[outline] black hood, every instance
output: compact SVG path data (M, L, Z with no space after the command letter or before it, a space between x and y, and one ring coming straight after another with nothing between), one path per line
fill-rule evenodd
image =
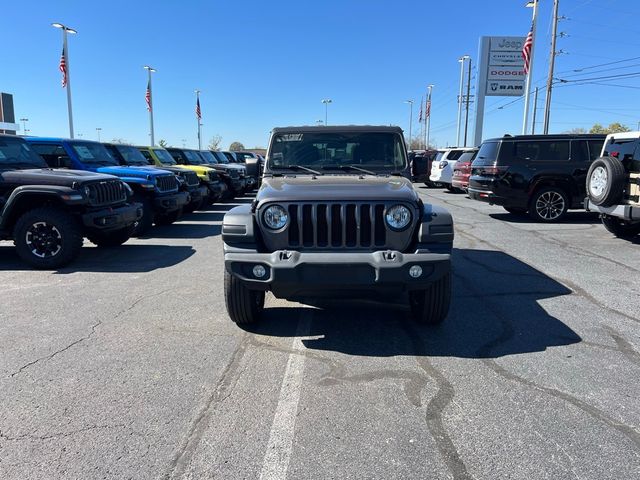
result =
M13 170L0 172L0 177L5 182L20 185L52 185L68 187L72 188L76 185L81 185L85 183L98 181L113 180L115 177L108 175L91 172L75 170L51 169L27 169L25 170Z
M340 175L326 175L314 177L310 175L295 175L297 176L265 177L256 197L259 203L269 202L326 201L330 200L335 201L401 201L413 203L418 202L418 196L409 180L400 176Z

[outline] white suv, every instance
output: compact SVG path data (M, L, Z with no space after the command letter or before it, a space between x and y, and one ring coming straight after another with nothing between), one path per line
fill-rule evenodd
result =
M451 148L439 150L435 158L432 163L431 172L429 178L431 182L445 186L449 190L453 191L454 189L451 184L454 168L458 159L460 158L463 153L476 150L470 146L465 148Z

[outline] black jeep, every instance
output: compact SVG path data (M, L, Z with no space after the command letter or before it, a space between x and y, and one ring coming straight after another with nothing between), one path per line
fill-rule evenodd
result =
M123 243L130 237L133 225L143 216L140 204L128 204L131 191L125 183L113 176L82 171L49 169L46 164L22 138L0 134L0 240L13 239L18 255L27 263L35 268L52 269L61 267L72 261L78 254L85 237L100 246L115 246Z
M453 239L453 221L445 209L423 203L410 183L406 149L401 128L396 127L279 127L272 131L262 185L253 203L234 208L225 215L222 230L225 260L225 300L230 319L239 324L250 323L258 319L264 306L265 291L271 291L276 297L294 300L316 297L353 297L408 294L412 314L421 323L439 323L447 316L451 295L451 273L450 256Z

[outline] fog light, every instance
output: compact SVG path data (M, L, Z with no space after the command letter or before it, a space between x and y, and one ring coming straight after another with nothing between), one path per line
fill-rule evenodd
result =
M417 278L421 276L422 274L422 269L420 266L416 265L410 267L409 273L412 278Z
M257 265L253 267L253 274L255 277L260 278L264 277L266 274L266 270L264 266L260 265Z

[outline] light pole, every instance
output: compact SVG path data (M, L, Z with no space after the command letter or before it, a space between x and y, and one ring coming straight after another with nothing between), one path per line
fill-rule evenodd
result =
M70 64L68 50L67 33L76 34L77 31L62 24L58 23L52 23L53 27L61 29L63 36L63 48L62 57L64 60L64 70L63 74L65 75L66 81L67 96L68 112L70 138L73 139L74 137L73 123L72 106L71 81L70 80ZM62 60L61 62L61 70L63 67Z
M149 65L145 65L144 67L148 72L148 83L146 95L146 99L149 113L150 121L150 136L151 146L155 146L154 128L153 115L153 110L152 87L152 83L151 74L157 71Z
M101 133L100 135L100 133L102 129L101 127L96 127L97 136L98 138L98 142L100 142Z
M470 57L468 59L468 80L467 84L466 107L465 129L464 134L464 146L467 147L467 135L468 129L469 111L470 101L471 77L471 73L472 67L471 63L472 61Z
M403 103L405 103L409 104L410 108L409 123L409 143L408 141L409 146L409 150L411 150L412 134L412 110L414 101L412 100L407 100Z
M469 55L465 55L460 57L458 61L460 64L460 82L459 89L458 106L457 125L456 146L460 146L461 115L462 113L463 91L465 60L469 58Z
M329 99L323 99L322 102L325 106L325 118L324 125L327 126L328 124L328 120L327 122L328 116L328 104L331 104L333 100Z
M23 133L24 131L26 135L27 130L26 126L26 122L30 120L27 118L20 118L19 121L23 122Z
M201 122L200 124L201 116L201 111L200 107L199 98L200 90L195 89L195 91L197 99L196 106L197 129L198 146L198 150L202 150L201 143Z
M425 149L429 149L430 135L430 127L431 105L432 90L435 85L431 84L428 87L427 106L425 107L426 113L425 111L426 119L426 134Z
M533 60L536 29L538 4L538 0L531 0L527 2L526 7L533 8L531 34L531 42L528 55L529 56L528 63L526 83L525 85L524 112L522 134L526 134L528 129L528 120L530 104L531 82L532 78ZM535 128L533 126L532 133Z

